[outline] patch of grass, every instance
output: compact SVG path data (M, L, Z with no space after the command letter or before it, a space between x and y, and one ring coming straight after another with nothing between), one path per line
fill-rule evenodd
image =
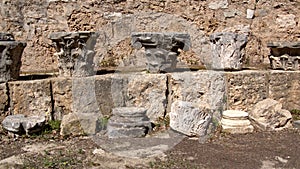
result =
M293 117L293 120L300 120L300 110L296 109L293 109L290 111Z
M154 132L159 131L166 129L168 129L170 126L170 117L168 116L164 117L160 117L156 120L154 124L154 128L153 130Z
M103 117L98 119L98 122L99 126L98 124L99 130L98 128L99 132L101 130L106 130L109 118L111 117L109 116L105 116Z

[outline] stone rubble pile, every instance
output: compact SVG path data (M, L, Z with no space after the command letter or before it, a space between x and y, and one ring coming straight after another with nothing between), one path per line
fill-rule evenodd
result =
M147 109L138 107L118 107L113 109L112 116L109 120L107 126L107 134L109 138L123 138L130 137L128 138L144 137L152 128L151 123L149 119L146 115L146 113Z
M254 128L251 124L249 117L247 112L236 110L227 110L223 112L221 121L222 131L234 134L240 133L238 134L253 132Z

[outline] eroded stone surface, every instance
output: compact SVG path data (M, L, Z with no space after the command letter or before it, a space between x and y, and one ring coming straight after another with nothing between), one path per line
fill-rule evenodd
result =
M190 48L190 38L189 34L181 33L145 33L141 33L134 33L130 36L132 36L132 46L137 49L144 47L146 51L145 54L147 59L147 63L146 61L148 71L153 73L157 73L163 71L170 71L176 68L177 61L177 57L179 53L179 49L186 51Z
M280 70L282 71L273 70L270 72L269 85L269 97L273 99L282 103L284 109L290 110L295 109L300 109L300 101L299 97L300 93L300 73L297 71L288 71Z
M51 118L52 108L51 93L50 84L50 80L46 79L44 80L21 81L11 82L8 83L8 84L10 96L10 108L11 114L22 114L30 116L34 115L41 116L45 116L49 119Z
M94 54L95 56L94 48L96 41L96 34L93 32L83 31L85 32L57 32L49 34L49 39L51 39L56 50L56 52L54 55L58 57L58 64L59 72L60 76L67 76L82 77L94 75Z
M0 61L0 83L7 82L11 80L15 80L18 79L20 71L21 65L21 58L23 51L26 46L26 43L22 42L15 41L13 35L11 34L5 33L1 33L0 31L0 56L1 54Z
M178 131L186 135L191 136L205 136L207 133L207 129L211 120L211 118L210 111L206 108L191 102L181 101L177 101L172 104L170 115L170 127L174 130Z
M293 70L300 70L300 42L274 42L272 43L268 43L267 45L270 49L270 53L269 57L272 70L273 69Z
M45 116L30 116L26 117L26 116L22 114L19 114L15 115L11 115L6 117L2 122L3 128L10 132L21 134L25 131L26 135L30 134L35 133L42 130L44 125L45 125L46 120Z
M146 115L147 109L143 108L135 107L119 107L113 109L113 115L109 120L107 126L107 134L109 138L117 138L134 137L132 138L139 137L144 137L151 129L151 124L149 119Z
M218 119L221 119L221 113L226 107L226 90L225 74L221 72L207 71L200 71L196 72L192 72L174 73L170 75L169 93L170 95L168 103L169 103L168 107L169 109L172 103L176 101L186 101L194 103L198 105L204 106L211 110L211 114ZM167 112L171 112L168 108Z
M228 88L227 86L227 99L228 109L235 110L242 110L248 112L255 104L264 99L268 97L268 72L252 71L244 71L240 72L227 72L226 74Z
M272 99L266 99L264 100L259 102L254 106L252 110L249 114L250 119L253 123L252 122L253 126L260 130L266 131L275 130L281 130L287 128L291 128L292 126L292 117L291 113L287 110L282 109L282 104Z
M127 106L144 107L147 109L147 115L150 119L153 122L157 120L159 118L164 116L166 109L167 98L166 94L167 90L167 76L163 74L131 74L128 78L127 91L127 95L126 104Z
M227 110L222 113L222 116L223 114L221 121L222 131L224 132L228 132L233 134L240 133L246 133L253 132L254 128L251 124L248 113L243 111L235 110Z
M77 136L89 134L87 135L93 135L97 133L99 129L99 121L102 116L101 114L87 113L82 114L74 113L64 115L61 124L61 129L60 134L64 136L70 136L68 135Z
M5 112L8 111L8 104L9 106L8 100L9 102L8 97L9 97L8 94L7 85L6 83L2 83L1 85L0 83L0 117L2 114L3 116Z
M244 57L244 49L246 45L247 41L247 36L243 34L240 34L228 32L223 32L221 33L215 33L211 35L210 34L210 39L212 50L212 66L211 64L212 69L233 70L241 70Z

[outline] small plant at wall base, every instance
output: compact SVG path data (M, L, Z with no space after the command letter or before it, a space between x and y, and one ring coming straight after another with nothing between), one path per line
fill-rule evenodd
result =
M292 115L294 121L295 120L300 120L300 110L296 109L294 109L290 111Z
M42 130L40 134L42 135L49 134L55 134L60 132L60 128L61 122L60 120L52 120L47 122L49 123L47 124L46 125L43 130Z
M105 116L103 117L98 119L98 126L99 128L98 129L99 131L104 130L106 130L108 122L108 121L110 118L110 116Z
M168 129L170 125L170 120L169 116L165 116L167 117L159 117L154 124L154 126L153 131L156 132L163 130Z

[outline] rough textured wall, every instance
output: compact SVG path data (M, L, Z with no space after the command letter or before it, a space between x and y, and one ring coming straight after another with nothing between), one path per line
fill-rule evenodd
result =
M22 71L35 73L38 72L51 72L57 69L56 65L57 61L53 54L54 49L51 47L51 43L47 37L50 32L59 31L71 31L86 30L99 32L99 39L96 47L97 55L95 61L100 66L135 65L143 65L143 51L139 51L133 50L130 46L130 33L134 31L177 31L190 33L192 40L193 47L191 51L183 53L179 59L190 65L201 65L209 64L210 50L210 46L208 42L208 37L212 32L231 31L249 34L249 41L246 47L246 57L245 61L248 66L258 66L269 62L267 58L269 51L265 44L270 41L299 41L300 37L300 27L299 23L300 17L300 2L293 0L210 0L205 1L193 0L184 1L176 0L163 0L157 1L143 0L139 1L133 0L109 0L105 1L87 0L20 0L16 1L4 0L0 0L0 31L10 32L14 34L17 40L22 40L28 43L23 55L23 62ZM247 15L247 11L254 10L254 16Z

